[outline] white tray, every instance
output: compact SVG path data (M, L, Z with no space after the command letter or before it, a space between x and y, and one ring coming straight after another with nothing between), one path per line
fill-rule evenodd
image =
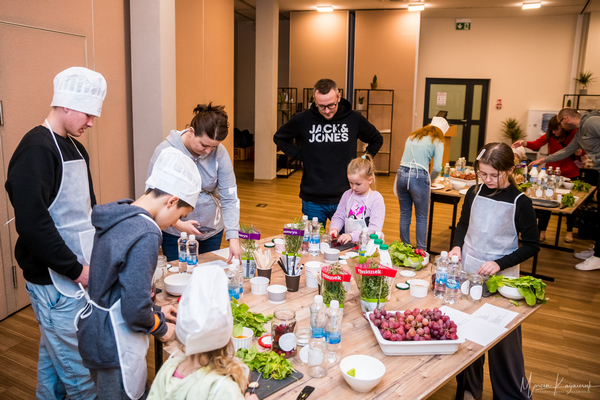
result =
M460 182L465 183L465 184L467 187L472 186L476 184L476 180L475 179L471 180L466 180L457 178L449 177L450 182Z
M366 316L383 353L388 356L405 355L430 355L453 354L458 350L459 345L465 342L465 338L460 337L456 340L441 340L419 341L415 342L411 341L405 341L395 342L383 339L378 328L374 325L369 316L373 312L369 312ZM390 312L395 313L395 311L387 311Z

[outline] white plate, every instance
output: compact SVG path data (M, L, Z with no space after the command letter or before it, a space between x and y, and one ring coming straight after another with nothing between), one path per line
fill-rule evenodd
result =
M465 183L467 187L468 187L472 186L476 184L476 180L475 179L471 180L467 180L456 178L450 177L449 179L450 181L461 182Z
M400 275L404 277L413 277L417 274L413 271L403 270L401 272L400 270Z
M431 189L432 190L436 190L443 189L445 186L442 184L432 184Z
M464 188L464 189L459 190L459 194L464 195L466 195L468 191L468 188Z

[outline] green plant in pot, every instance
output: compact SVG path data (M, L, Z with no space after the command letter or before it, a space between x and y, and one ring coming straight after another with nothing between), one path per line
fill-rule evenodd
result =
M359 97L358 100L357 109L360 110L364 109L364 95L363 97Z
M511 144L518 140L522 140L526 138L526 134L523 130L518 122L515 118L508 118L502 122L502 127L501 132L504 137L509 140Z
M580 85L581 86L579 91L579 95L580 94L586 95L588 86L589 86L595 81L595 77L594 77L592 72L588 71L589 72L580 72L578 76L574 79L575 83Z
M377 75L374 75L373 79L371 83L371 89L377 89L378 84L377 79Z

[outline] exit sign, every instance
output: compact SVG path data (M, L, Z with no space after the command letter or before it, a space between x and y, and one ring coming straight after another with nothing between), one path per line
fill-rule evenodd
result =
M458 30L470 30L471 26L471 19L466 19L462 18L464 19L456 19L455 29Z

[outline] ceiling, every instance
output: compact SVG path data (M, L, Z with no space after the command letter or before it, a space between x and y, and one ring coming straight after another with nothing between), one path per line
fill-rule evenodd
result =
M522 10L521 4L530 0L421 0L425 5L425 9L422 13L422 18L469 18L534 16L561 15L573 15L585 12L600 12L600 0L542 0L542 8L532 10ZM317 5L331 5L336 10L362 10L393 9L407 9L409 0L280 0L280 19L289 19L290 11L314 11ZM256 20L256 0L235 0L235 13L236 21ZM411 0L410 4L419 3L419 0Z

